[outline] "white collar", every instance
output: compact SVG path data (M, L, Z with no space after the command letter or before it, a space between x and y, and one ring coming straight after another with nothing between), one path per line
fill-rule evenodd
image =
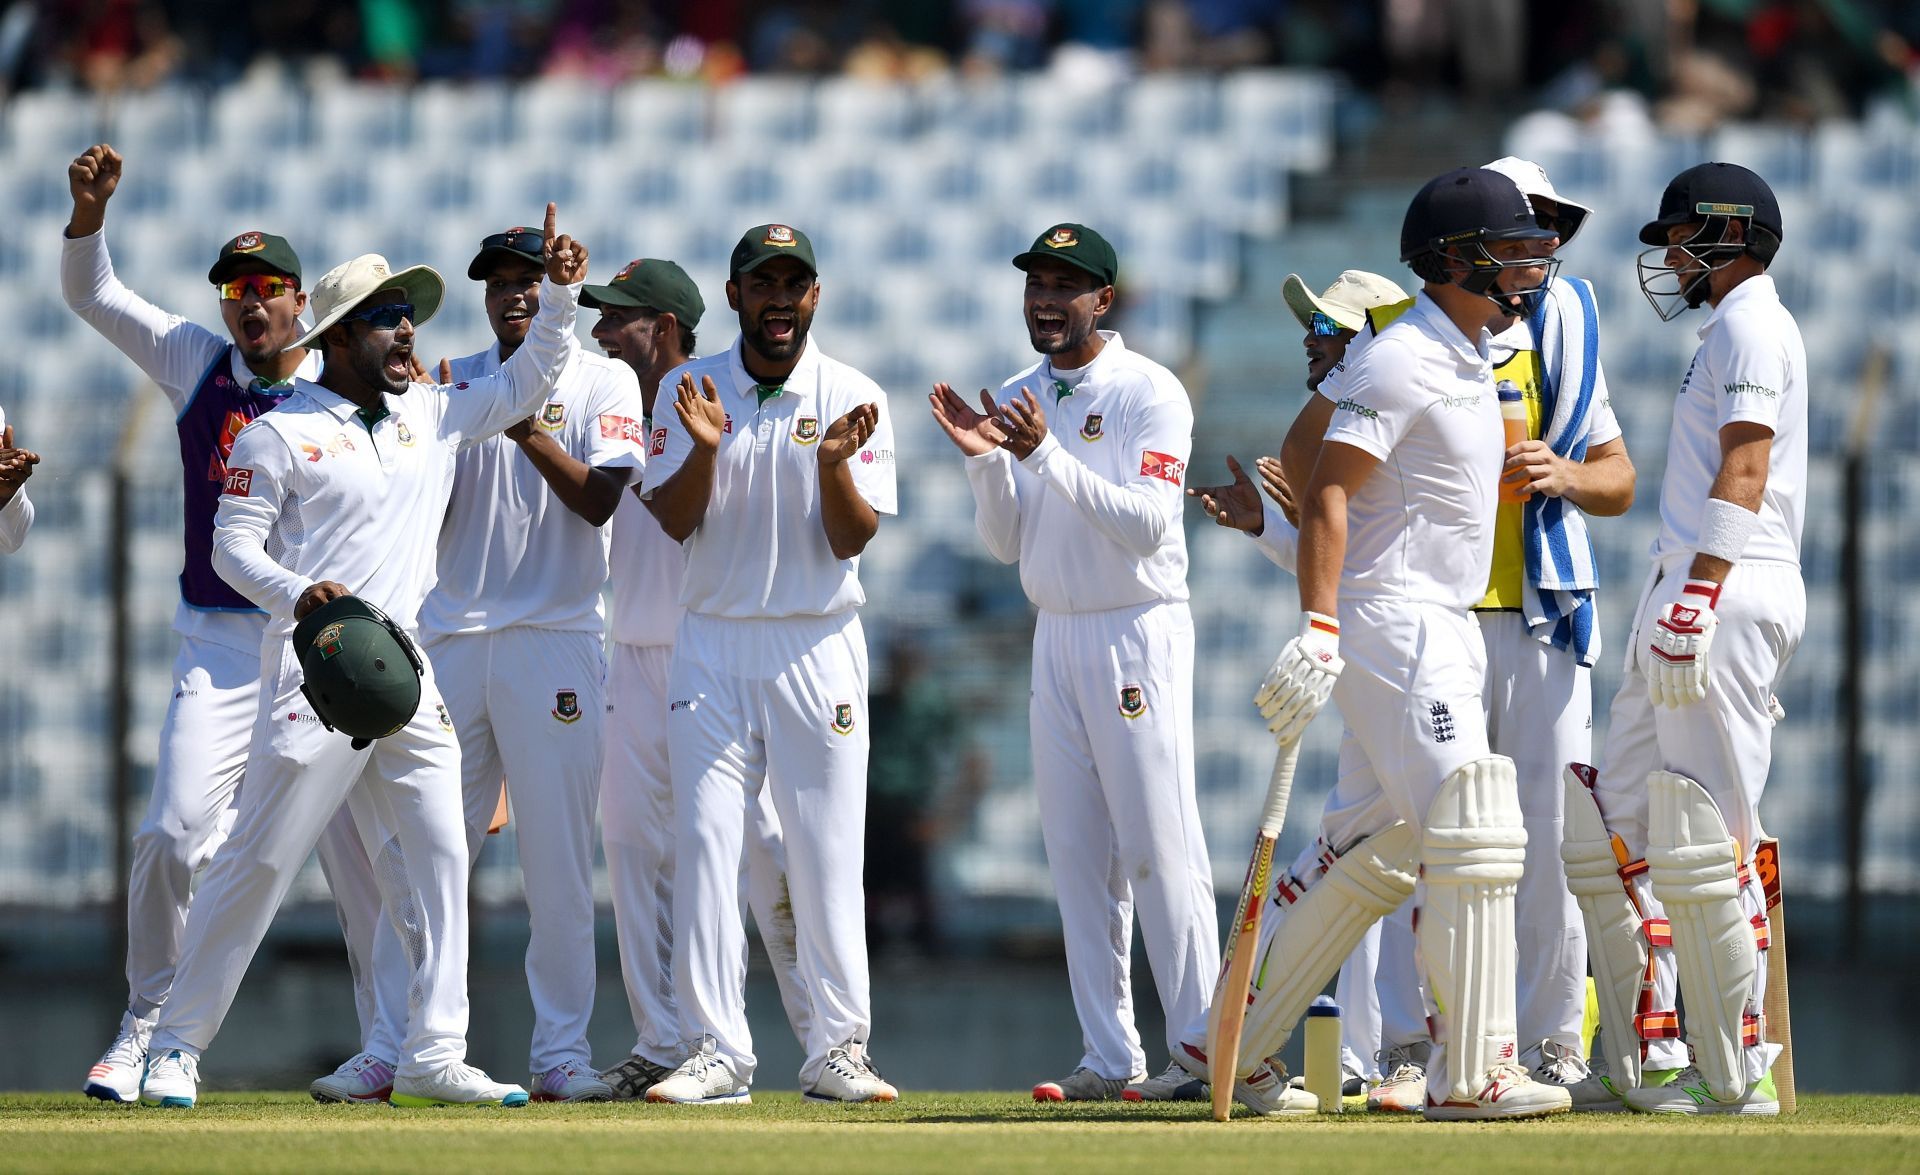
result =
M1737 285L1722 298L1696 332L1698 338L1704 339L1711 329L1720 322L1723 317L1745 302L1763 298L1770 302L1777 304L1779 300L1777 288L1771 276L1763 272L1747 279Z

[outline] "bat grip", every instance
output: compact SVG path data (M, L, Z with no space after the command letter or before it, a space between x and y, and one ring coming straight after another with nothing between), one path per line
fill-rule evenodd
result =
M1261 833L1277 838L1285 819L1299 751L1298 739L1281 746L1276 758L1260 820Z

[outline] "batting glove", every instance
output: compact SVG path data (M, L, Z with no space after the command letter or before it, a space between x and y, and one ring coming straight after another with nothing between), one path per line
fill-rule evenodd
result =
M1663 609L1653 626L1647 675L1650 700L1657 706L1676 708L1705 699L1708 679L1708 653L1718 621L1715 611L1722 585L1709 581L1689 579L1684 585L1678 598Z
M1266 675L1254 699L1277 743L1284 747L1298 740L1317 712L1325 705L1344 664L1338 653L1339 627L1337 619L1309 611L1304 618L1301 633L1287 644Z

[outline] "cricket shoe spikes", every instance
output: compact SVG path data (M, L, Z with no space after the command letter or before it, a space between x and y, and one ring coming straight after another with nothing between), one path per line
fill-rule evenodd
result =
M1687 1114L1724 1114L1776 1116L1781 1112L1771 1070L1749 1086L1738 1099L1726 1100L1716 1099L1699 1069L1689 1066L1664 1085L1639 1087L1625 1091L1625 1101L1627 1108L1644 1113Z
M717 1054L717 1043L710 1035L701 1039L697 1048L664 1080L647 1090L645 1098L648 1102L699 1105L749 1105L752 1101L749 1085L738 1079L729 1063Z
M310 1086L310 1094L316 1102L329 1103L372 1104L386 1102L393 1089L394 1065L368 1052L361 1052L340 1065L335 1071L314 1081Z
M614 1100L613 1088L587 1064L576 1060L569 1060L542 1073L534 1075L531 1080L531 1100L561 1102L589 1102Z
M674 1067L657 1063L636 1054L629 1056L619 1064L599 1074L599 1078L610 1087L614 1100L631 1100L643 1098L648 1089L665 1080L674 1073Z
M154 1021L140 1019L130 1010L123 1014L117 1035L106 1051L90 1070L83 1091L87 1096L108 1102L131 1103L138 1101Z
M1118 1099L1126 1088L1143 1080L1146 1075L1140 1074L1125 1078L1106 1078L1081 1065L1075 1068L1068 1076L1058 1081L1040 1083L1032 1088L1032 1097L1037 1102L1102 1101Z
M1479 1093L1471 1099L1451 1099L1435 1102L1430 1095L1424 1113L1427 1120L1452 1121L1541 1117L1568 1112L1571 1108L1571 1097L1564 1087L1534 1080L1527 1070L1516 1064L1507 1063L1494 1066L1486 1074Z
M525 1106L529 1100L528 1092L518 1085L496 1082L480 1068L457 1062L425 1075L396 1075L389 1101L394 1107L413 1108L459 1105L479 1105L512 1108Z
M874 1102L892 1102L898 1099L898 1090L882 1078L872 1066L863 1046L851 1041L830 1050L819 1079L803 1094L807 1100L849 1103Z
M147 1104L164 1108L192 1109L197 1101L197 1058L177 1048L148 1056L140 1093L141 1100Z
M1162 1074L1128 1085L1121 1093L1122 1100L1132 1102L1157 1101L1207 1101L1210 1097L1206 1082L1190 1073L1177 1062L1172 1062Z

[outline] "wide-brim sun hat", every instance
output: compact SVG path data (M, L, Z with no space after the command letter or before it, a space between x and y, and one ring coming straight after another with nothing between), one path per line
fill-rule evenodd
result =
M364 254L329 270L312 289L308 302L315 319L313 328L285 349L308 347L369 297L386 290L396 290L415 308L410 320L415 327L425 324L435 314L444 297L445 283L438 271L424 264L394 271L384 257L378 254Z
M1563 249L1592 215L1592 209L1557 192L1543 167L1537 162L1509 155L1486 164L1484 168L1508 176L1531 202L1535 197L1553 201L1561 212L1554 220Z
M1283 286L1283 298L1303 328L1308 328L1313 313L1318 310L1343 328L1357 332L1365 327L1369 310L1406 301L1409 296L1398 284L1380 275L1366 271L1348 270L1342 272L1329 287L1318 295L1313 294L1297 274L1289 274Z

